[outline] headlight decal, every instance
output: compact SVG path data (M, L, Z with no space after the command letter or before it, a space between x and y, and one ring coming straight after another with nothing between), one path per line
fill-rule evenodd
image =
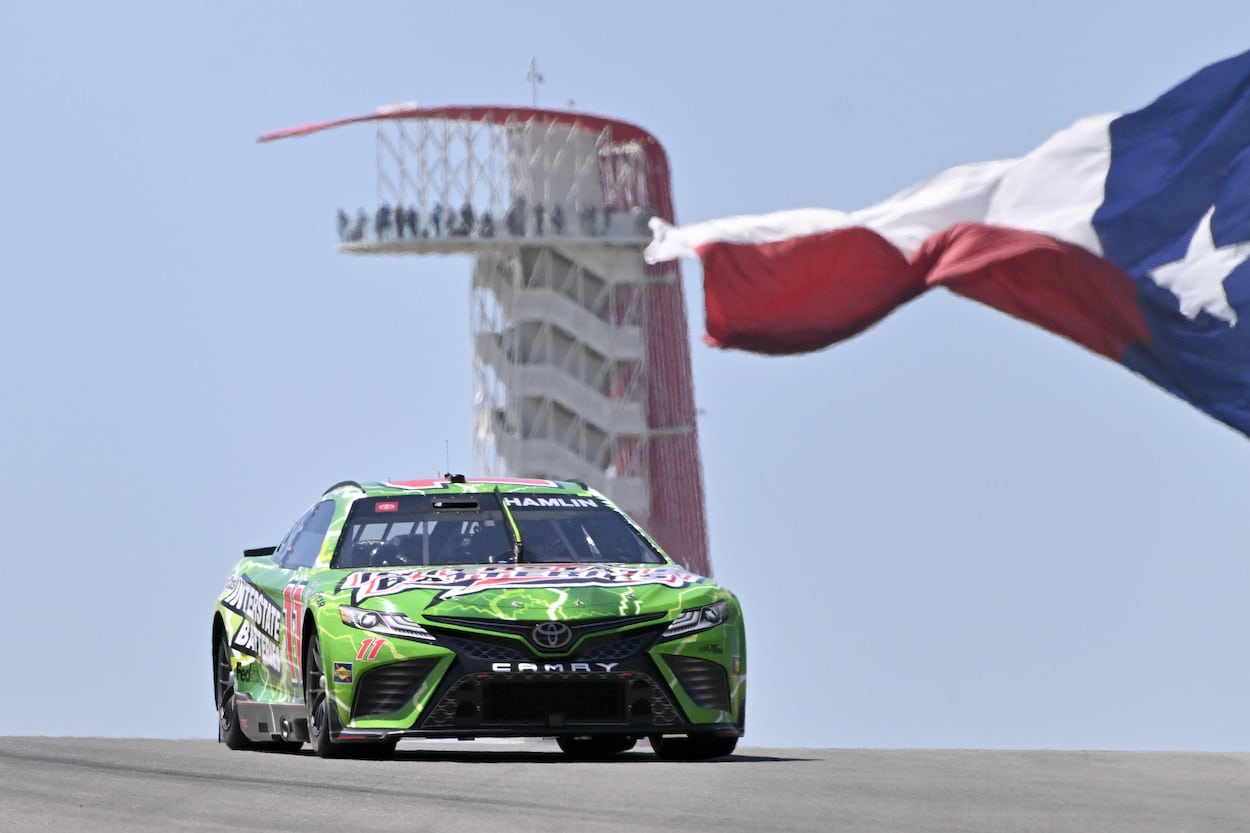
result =
M404 639L429 642L435 642L435 636L403 613L369 610L343 605L339 610L342 622L351 627Z
M723 600L713 604L698 608L683 610L662 634L660 638L669 638L691 634L703 631L719 625L725 621L727 614L727 602Z

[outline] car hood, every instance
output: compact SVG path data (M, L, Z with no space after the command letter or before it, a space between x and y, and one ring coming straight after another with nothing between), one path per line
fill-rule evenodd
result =
M688 595L704 596L716 586L709 580L672 565L571 564L536 565L521 564L426 568L409 570L356 571L343 576L337 586L342 604L397 610L412 615L527 620L552 619L572 620L666 612L681 606Z

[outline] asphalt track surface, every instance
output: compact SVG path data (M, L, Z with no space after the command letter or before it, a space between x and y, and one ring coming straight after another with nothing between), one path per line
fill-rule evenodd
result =
M745 747L732 757L715 762L671 763L656 760L645 745L613 762L576 763L565 760L553 744L403 743L392 761L320 760L307 751L293 755L230 751L213 741L46 738L0 738L0 831L148 831L530 831L817 831L1009 833L1182 831L1250 832L1250 753L766 749Z

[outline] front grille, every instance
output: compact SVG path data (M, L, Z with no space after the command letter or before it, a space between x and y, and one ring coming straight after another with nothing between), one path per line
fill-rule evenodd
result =
M529 659L528 655L521 650L519 645L476 639L459 638L449 636L444 632L438 631L438 641L440 645L450 648L459 656L470 659L488 661L523 660Z
M693 657L674 655L664 655L663 659L672 670L680 686L693 701L701 708L726 711L730 711L730 699L727 676L722 666L714 662Z
M488 682L483 687L483 722L528 723L545 723L549 715L559 715L567 722L617 722L625 719L625 689L620 680L558 681L525 681L505 679Z
M523 650L522 643L497 637L483 636L468 638L461 636L451 636L448 631L436 630L439 644L450 649L463 658L480 661L533 661L536 657ZM630 658L645 649L655 638L655 629L647 629L643 632L622 636L611 634L590 638L571 660L580 662L617 662Z
M574 659L583 662L601 662L620 661L631 657L645 648L655 637L655 629L648 629L644 632L636 635L626 636L614 641L606 639L601 642L588 641Z
M522 638L538 653L552 654L531 642L534 627L542 622L552 620L510 620L506 619L439 616L429 616L427 621L457 628L469 628ZM574 645L588 635L603 634L605 638L615 642L619 636L603 633L662 619L665 614L644 614L642 615L584 620L565 621L572 632L572 639L568 645ZM451 631L437 625L430 629L440 635L452 633L462 636L467 636L463 631ZM654 635L653 629L647 629L648 635ZM635 632L631 630L626 637L632 637ZM584 650L593 643L588 640ZM566 649L554 653L566 653Z
M352 709L352 719L390 713L404 707L416 694L422 683L438 660L424 659L387 664L363 673L357 685L356 694Z
M610 724L637 729L641 733L672 730L681 720L676 708L660 685L644 674L531 673L468 674L462 677L449 687L420 723L421 728L429 731L484 728L545 730L580 724Z

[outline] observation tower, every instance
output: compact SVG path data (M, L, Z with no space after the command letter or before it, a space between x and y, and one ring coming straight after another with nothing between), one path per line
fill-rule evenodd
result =
M370 122L376 130L377 205L353 216L339 213L340 250L353 255L473 255L470 285L475 463L480 474L579 480L599 489L638 520L676 560L695 572L711 576L685 305L678 264L645 265L640 254L650 239L648 221L654 216L674 221L668 160L656 137L633 124L582 113L533 107L471 106L424 107L414 104L383 107L375 113L284 130L261 137L262 142Z

